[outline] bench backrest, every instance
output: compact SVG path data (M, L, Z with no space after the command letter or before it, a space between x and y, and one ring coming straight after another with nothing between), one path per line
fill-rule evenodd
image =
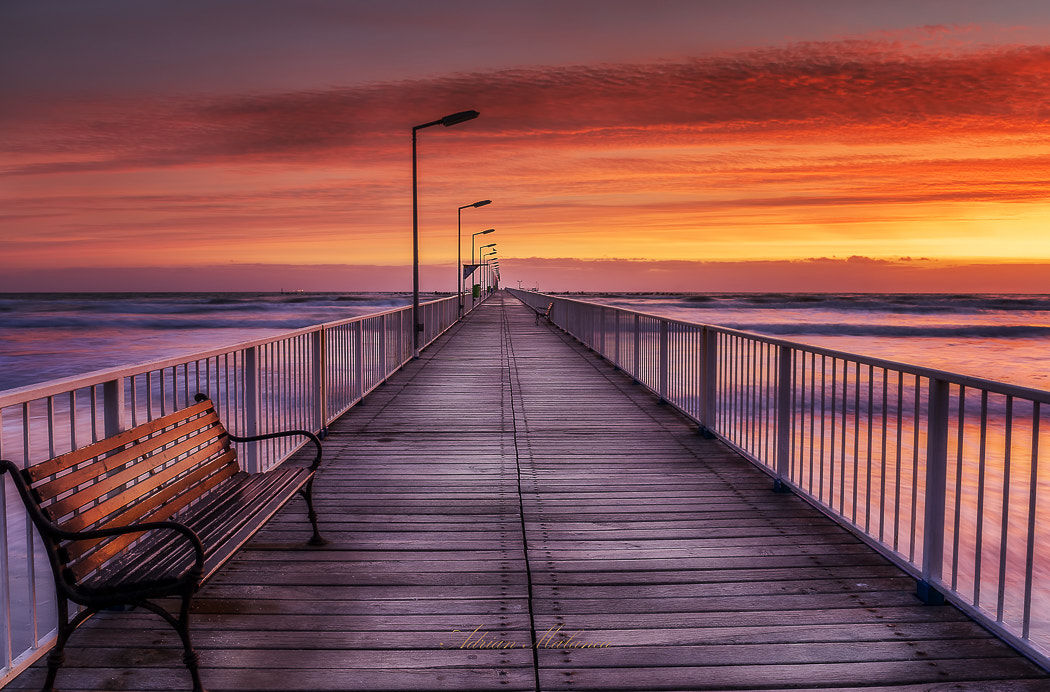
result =
M63 531L77 532L119 526L146 521L163 521L190 504L206 490L239 470L235 452L210 399L188 407L95 443L26 468L21 472L45 517ZM76 581L100 568L141 536L133 534L115 537L70 541L44 536L68 579Z

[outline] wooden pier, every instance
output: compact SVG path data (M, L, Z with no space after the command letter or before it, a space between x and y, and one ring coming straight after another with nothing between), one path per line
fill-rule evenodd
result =
M793 495L772 493L770 479L719 442L701 438L691 424L639 386L509 297L495 296L331 427L316 488L327 547L308 548L309 528L297 506L283 513L200 594L191 626L208 690L931 690L1030 691L1050 689L1050 676L950 606L925 606L914 596L915 581ZM99 614L73 637L57 683L61 690L189 690L190 684L174 631L153 615L135 612ZM44 674L38 662L6 689L39 689Z

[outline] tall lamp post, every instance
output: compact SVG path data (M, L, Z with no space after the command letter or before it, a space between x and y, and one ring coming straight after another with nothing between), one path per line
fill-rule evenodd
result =
M412 311L413 333L413 358L419 358L419 336L424 326L419 322L418 223L417 165L417 131L431 126L442 125L447 127L474 119L479 116L479 111L469 110L448 115L438 120L412 127L412 183L413 205L413 298Z
M491 204L491 200L481 200L477 202L459 207L457 211L457 280L459 300L459 314L461 318L464 314L463 285L465 278L461 258L461 213L464 208L475 208ZM472 250L471 263L473 262L473 252Z
M470 260L471 264L475 263L475 259L474 241L477 235L482 235L489 234L495 232L494 228L472 234L472 239L471 237L472 245ZM473 299L472 302L473 305Z
M496 248L490 251L481 255L480 260L484 265L483 274L483 295L487 295L489 272L489 260L484 258L497 255ZM491 246L496 246L494 242Z

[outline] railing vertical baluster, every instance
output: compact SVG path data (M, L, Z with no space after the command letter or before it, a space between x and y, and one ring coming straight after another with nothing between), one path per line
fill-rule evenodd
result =
M816 384L816 354L812 352L809 356L809 427L808 450L807 491L810 495L814 495L814 466L817 443L815 439L816 415L816 399L817 395Z
M943 602L943 595L938 589L941 578L944 553L944 535L947 468L948 419L949 409L949 384L939 378L931 377L929 383L927 413L927 433L925 499L923 531L922 578L918 586L918 597L925 602L935 604Z
M901 501L902 479L903 446L904 388L904 372L898 372L897 383L897 409L896 434L894 513L894 531L892 547L898 551L900 543Z
M965 409L966 387L960 386L958 395L956 467L954 515L952 555L951 590L956 591L958 587L958 580L961 531L961 518L963 510L962 496L963 492Z
M878 540L883 543L885 527L886 491L887 451L888 429L888 391L889 387L888 368L882 367L881 389L882 393L881 404L881 445L879 475L880 488L879 493L879 517Z
M997 602L996 613L996 618L999 623L1003 621L1005 606L1006 572L1009 559L1008 549L1010 518L1010 495L1012 452L1012 438L1014 397L1008 396L1006 400L1005 433L1004 448L1002 506L1000 520L1001 529L1000 534Z
M918 498L918 486L921 430L920 429L922 388L920 384L921 380L920 376L916 375L914 390L914 415L912 457L911 510L911 525L909 551L909 560L915 560L916 542L918 527L917 520ZM926 434L929 435L929 427Z
M838 391L837 387L838 365L838 358L831 357L832 372L830 389L831 393L830 409L828 417L830 421L830 432L828 448L828 498L827 503L830 509L835 509L835 502L836 438L837 403Z
M819 452L817 457L819 465L818 482L819 491L817 500L824 501L824 495L825 485L824 481L825 475L825 467L830 465L826 462L825 453L827 418L827 374L826 370L827 360L827 356L822 353L821 358L820 424L820 430L819 437L820 441Z
M1034 402L1033 409L1030 477L1029 482L1029 496L1028 519L1026 540L1025 579L1022 614L1022 637L1027 640L1030 635L1032 595L1034 576L1035 546L1038 540L1036 533L1036 520L1038 505L1039 476L1038 472L1040 424L1040 402Z
M986 473L988 402L988 391L982 391L980 420L980 427L978 461L978 474L974 561L974 579L973 604L980 607L980 600L982 580L983 542L984 508Z
M46 422L48 449L48 456L52 457L56 456L55 436L55 404L53 395L46 398Z
M866 443L865 501L865 518L864 523L865 531L870 530L872 494L873 428L875 378L873 365L868 364L867 387L868 393L866 423L867 436Z
M849 361L842 359L842 374L843 378L842 385L841 435L840 460L841 466L839 474L839 514L846 517L846 474L848 466L846 453L848 436L849 390Z
M860 426L861 400L861 365L858 360L855 364L854 418L853 445L852 498L851 520L858 525L859 470L860 444L861 435Z
M14 649L14 636L11 579L11 571L8 518L6 474L0 474L0 603L3 607L0 611L0 639L3 643L2 657L0 661L3 669L10 669L15 656ZM0 458L6 458L3 443L3 436L0 434ZM4 429L3 409L0 407L0 432Z

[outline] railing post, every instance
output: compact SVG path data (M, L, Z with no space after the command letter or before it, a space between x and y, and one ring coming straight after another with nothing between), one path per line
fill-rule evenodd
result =
M126 415L124 378L104 382L102 387L104 431L106 437L111 437L126 429Z
M254 346L246 349L244 353L244 431L239 434L243 436L250 436L260 434L259 426L260 420L260 378L259 347ZM246 444L244 459L244 469L250 473L261 471L261 454L259 448L260 442L251 442Z
M327 433L328 411L327 388L327 329L322 327L313 332L313 366L314 390L314 421L315 429L322 437Z
M606 316L607 308L603 307L598 308L599 328L599 348L597 349L598 353L604 356L608 356L606 340Z
M669 344L669 333L668 322L661 318L660 323L659 367L658 394L660 398L660 403L666 403L668 399Z
M633 370L631 374L636 383L641 381L641 342L640 315L635 314L633 322L634 326L634 361Z
M364 379L364 363L363 332L362 323L359 321L353 324L352 335L353 345L352 343L354 363L353 367L354 379L354 400L362 399L365 390Z
M700 391L695 394L700 400L700 426L697 432L709 440L715 437L714 431L715 347L714 335L708 327L700 327Z
M619 310L613 310L613 316L615 320L614 343L614 363L616 367L622 369L621 360L621 339L620 318L621 314Z
M405 363L404 350L404 319L405 311L401 309L398 313L396 345L397 349L398 366L399 368Z
M941 580L943 559L947 471L947 451L949 416L949 384L945 381L931 376L928 393L925 503L923 533L922 578L917 585L917 594L924 603L938 605L944 603L944 597L936 585Z
M389 369L387 349L387 319L388 315L384 314L379 319L380 323L378 337L378 344L380 367L380 374L383 379L387 377L390 371Z
M785 483L790 477L790 437L792 414L791 408L792 400L792 365L794 350L781 344L778 348L777 397L776 408L776 478L774 482L774 492L789 492L789 488Z

